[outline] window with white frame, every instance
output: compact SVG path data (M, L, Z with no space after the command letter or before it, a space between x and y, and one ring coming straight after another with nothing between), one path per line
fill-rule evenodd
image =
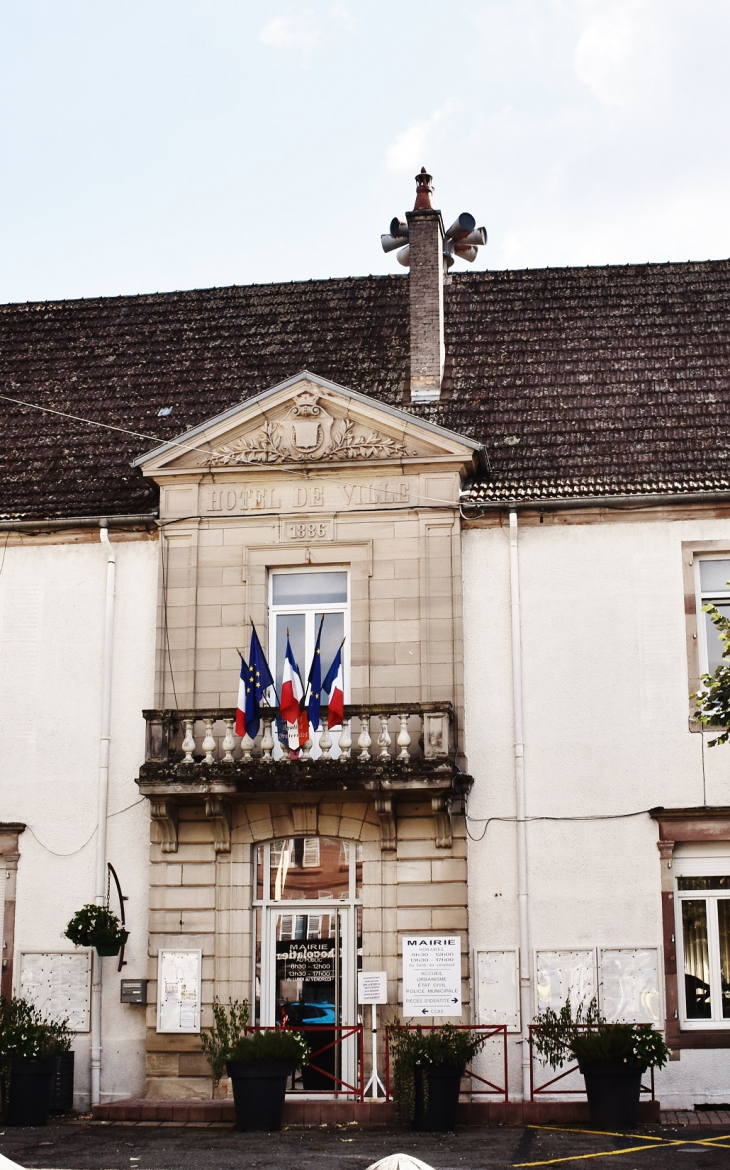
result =
M274 570L270 573L270 662L276 681L277 689L280 694L287 635L305 687L318 633L321 625L320 649L322 677L326 674L343 640L349 633L349 574L346 568L314 569ZM345 683L345 700L349 701L349 678L347 644L343 648L342 660Z
M706 845L678 846L674 858L676 927L680 1020L683 1028L730 1028L730 845L711 843Z
M697 621L699 664L701 674L712 673L722 661L722 648L717 631L709 615L702 612L704 605L713 604L726 618L730 616L730 555L717 555L695 556L694 561L697 604Z

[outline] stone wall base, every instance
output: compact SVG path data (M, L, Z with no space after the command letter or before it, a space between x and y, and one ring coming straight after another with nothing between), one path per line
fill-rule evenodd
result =
M96 1120L196 1123L235 1123L233 1100L182 1101L139 1099L130 1099L95 1106L93 1113ZM472 1126L542 1124L588 1124L587 1102L540 1102L494 1102L462 1102L459 1107L459 1124ZM365 1101L305 1100L287 1099L282 1123L286 1126L309 1126L354 1124L365 1128L397 1125L393 1103ZM660 1123L660 1105L658 1101L645 1101L640 1104L639 1121L643 1124Z

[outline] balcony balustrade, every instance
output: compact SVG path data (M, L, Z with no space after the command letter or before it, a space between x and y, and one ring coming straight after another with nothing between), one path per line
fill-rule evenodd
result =
M230 850L230 800L278 794L277 799L301 801L303 792L314 796L338 792L346 799L355 799L357 791L370 793L381 824L383 849L396 848L396 800L430 801L437 847L450 848L452 840L451 816L473 783L456 762L453 706L448 702L398 704L354 704L345 707L341 727L327 728L327 708L322 709L322 726L295 755L281 739L287 735L276 708L263 708L256 738L235 735L235 709L144 710L147 729L146 758L138 776L139 791L150 798L152 819L160 826L163 852L177 850L177 810L180 802L204 800L206 816L216 825L215 851Z
M346 705L341 726L330 730L327 726L327 707L322 707L322 723L319 731L311 735L295 757L279 739L278 708L262 708L259 732L254 740L247 734L241 738L235 734L235 709L145 710L144 714L147 725L146 764L174 768L182 777L188 769L224 771L269 767L278 764L295 767L316 765L319 769L335 765L367 768L397 765L409 770L424 762L431 766L453 760L453 711L450 702L400 705Z

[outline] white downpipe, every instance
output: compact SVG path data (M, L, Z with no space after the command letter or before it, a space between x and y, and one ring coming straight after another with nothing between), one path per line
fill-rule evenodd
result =
M530 1071L529 1026L532 1015L531 995L527 852L526 795L524 753L522 661L518 548L518 521L516 511L511 511L509 515L511 629L514 726L514 761L517 827L518 899L521 1028L522 1034L521 1055L523 1100L530 1100Z
M98 801L95 901L99 906L106 902L106 873L107 865L106 846L111 718L111 692L112 680L116 558L114 549L109 540L105 519L100 526L100 537L102 544L106 546L107 562L105 622L103 654L102 714L101 725ZM91 1105L100 1104L102 1042L102 959L95 953L93 959L94 976L92 986L91 1013Z

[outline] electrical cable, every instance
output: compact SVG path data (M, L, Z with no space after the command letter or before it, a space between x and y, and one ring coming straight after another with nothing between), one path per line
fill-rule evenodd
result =
M22 400L0 393L0 399L43 412L52 414L93 426L97 426L169 447L176 447L182 450L199 453L202 447L210 449L209 443L205 441L197 445L134 431L130 429L101 422L67 412ZM295 469L277 465L275 469L279 473L296 476L300 478L309 478L309 468ZM435 505L445 505L454 506L454 501L426 495L419 492L416 497L417 501L429 501ZM328 478L328 482L335 483L341 486L360 486L359 482ZM385 492L389 489L378 489ZM248 405L244 402L242 406Z
M122 814L144 802L148 797L142 796L130 804L119 810L108 815L107 820Z
M77 849L70 852L64 853L53 850L42 842L38 837L30 824L25 827L31 834L42 849L54 856L62 858L66 858L75 856L86 848L94 837L97 831L97 826L95 826L91 833L84 843Z
M79 847L72 851L64 853L53 850L42 842L37 835L32 826L26 824L26 828L31 834L42 849L53 856L61 858L66 858L75 856L86 848L97 832L97 826L95 826L91 833L84 843ZM113 813L109 814L107 820L124 813L130 809L144 802L147 798L143 796L121 809Z
M509 817L495 816L487 818L474 818L465 812L466 829L470 840L481 843L484 839L491 822L517 823L548 822L586 822L633 818L649 815L649 809L632 812L612 814L588 814L580 816L528 816L521 820L516 817ZM468 823L484 824L484 828L480 836L473 836L469 831Z

